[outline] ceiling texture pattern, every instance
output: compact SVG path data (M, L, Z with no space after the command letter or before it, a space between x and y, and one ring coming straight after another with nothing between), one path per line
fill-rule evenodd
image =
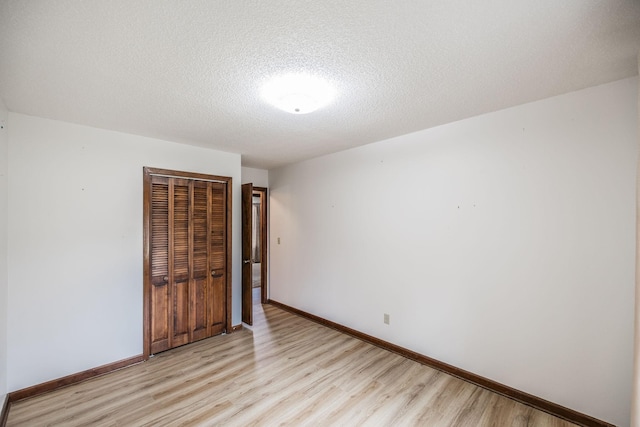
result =
M640 0L543 0L522 2L510 0L475 2L464 0L432 1L320 0L310 1L166 0L0 0L0 97L10 111L242 154L242 165L267 169L568 92L637 75L637 56L640 51ZM332 81L338 93L332 104L312 114L290 115L260 100L260 85L274 74L305 71Z

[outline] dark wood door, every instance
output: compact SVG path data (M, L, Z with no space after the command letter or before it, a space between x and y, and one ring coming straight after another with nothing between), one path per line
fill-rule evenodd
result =
M149 208L145 207L146 224L145 231L149 234L145 239L149 247L149 280L148 293L149 303L144 315L149 318L150 327L148 332L149 350L152 354L215 335L226 330L227 282L228 249L227 244L227 184L186 178L171 177L159 175L144 176L150 183L148 190L151 202Z
M253 282L252 271L252 260L251 253L253 226L252 216L253 184L244 184L242 187L242 255L243 262L242 267L242 321L248 325L252 325L252 286Z

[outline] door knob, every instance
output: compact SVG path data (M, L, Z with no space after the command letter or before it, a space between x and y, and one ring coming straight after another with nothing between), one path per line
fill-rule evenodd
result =
M251 262L250 259L246 259L245 261L244 259L244 264L247 264Z
M215 270L211 270L211 276L215 276L216 272Z
M162 280L164 281L162 282L168 282L169 279L168 276L163 276Z

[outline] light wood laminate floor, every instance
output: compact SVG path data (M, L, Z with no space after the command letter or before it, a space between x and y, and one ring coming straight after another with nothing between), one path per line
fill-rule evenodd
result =
M572 426L572 424L440 372L271 306L256 304L254 308L255 328L212 338L162 353L141 364L40 396L13 403L9 411L8 426L244 426L356 426Z

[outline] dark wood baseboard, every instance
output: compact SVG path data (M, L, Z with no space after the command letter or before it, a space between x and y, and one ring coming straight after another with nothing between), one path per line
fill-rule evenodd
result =
M237 324L239 325L232 326L231 330L227 333L233 333L239 331L243 329L243 325L241 324Z
M3 405L0 414L0 427L5 427L7 422L8 417L9 405L9 397L8 393L5 397Z
M284 310L308 319L330 328L346 334L402 356L451 375L524 404L579 425L587 427L615 427L613 425L554 403L513 388L465 370L456 367L380 339L309 313L273 300L269 299L267 303Z
M9 404L27 398L32 397L89 379L95 377L120 369L139 363L145 360L142 354L133 357L74 374L19 390L12 392L7 395Z

